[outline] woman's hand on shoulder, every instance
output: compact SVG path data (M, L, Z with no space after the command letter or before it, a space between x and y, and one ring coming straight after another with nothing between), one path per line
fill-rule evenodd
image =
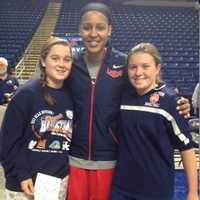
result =
M190 116L190 109L191 107L188 99L183 97L181 97L177 102L177 108L176 108L180 115L184 117L185 118L191 117Z

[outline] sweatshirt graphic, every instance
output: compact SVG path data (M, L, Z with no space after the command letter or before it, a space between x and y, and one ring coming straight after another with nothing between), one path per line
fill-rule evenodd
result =
M35 139L30 141L29 145L29 149L33 151L37 151L54 152L59 150L61 154L64 151L68 151L71 142L72 134L72 124L73 112L69 110L66 110L66 115L68 115L69 120L64 120L64 116L62 114L54 115L54 112L50 110L43 110L35 114L31 121L31 125L33 133L35 137ZM59 140L53 140L48 146L47 144L47 140L48 136L59 136L65 139L61 144Z
M54 98L55 102L54 106L49 106L45 101L42 92L43 89L39 81L30 81L19 89L15 94L8 106L5 114L1 129L2 133L2 148L1 157L6 179L6 188L13 191L20 191L20 182L29 178L35 179L37 173L39 172L60 178L64 178L68 173L68 157L72 134L73 108L73 104L71 96L66 87L57 89L48 87L46 87L46 91Z

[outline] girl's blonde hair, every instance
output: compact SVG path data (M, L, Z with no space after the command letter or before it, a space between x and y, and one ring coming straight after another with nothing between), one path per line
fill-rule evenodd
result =
M152 56L155 62L156 66L159 65L161 65L162 60L160 54L158 50L153 44L149 43L139 43L139 44L135 46L129 51L127 59L127 65L129 62L129 60L132 55L139 52L140 53L146 53ZM160 83L163 82L161 78L161 71L160 73L156 80L156 83Z
M49 106L53 106L55 103L55 99L48 93L46 89L47 83L46 77L45 68L42 64L42 60L45 60L49 53L51 49L54 45L61 45L69 47L71 56L72 58L72 51L70 43L66 40L56 37L50 37L47 41L43 46L41 50L39 62L38 67L39 65L40 71L40 79L42 86L42 96L43 96L45 101Z

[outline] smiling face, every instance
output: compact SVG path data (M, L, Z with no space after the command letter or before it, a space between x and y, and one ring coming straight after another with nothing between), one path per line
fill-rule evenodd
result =
M137 92L141 95L145 94L156 86L157 82L157 77L159 76L160 70L160 64L156 65L156 64L155 60L153 56L147 53L139 52L133 53L135 54L130 55L128 62L128 75L130 83L134 86Z
M71 69L72 62L72 58L71 54L70 47L62 44L54 44L50 49L46 57L43 59L41 61L43 67L45 72L47 85L53 88L58 88L62 87L64 80L69 76Z
M93 54L97 56L98 56L104 53L104 51L106 44L108 40L111 35L111 32L112 28L110 24L109 26L108 20L105 15L104 16L101 12L95 11L87 11L82 17L80 27L80 34L83 40L84 47L86 48L88 54Z

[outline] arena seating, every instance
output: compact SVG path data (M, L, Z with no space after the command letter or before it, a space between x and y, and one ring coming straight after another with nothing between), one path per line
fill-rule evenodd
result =
M175 81L182 95L190 97L192 93L199 76L198 69L199 69L198 58L199 39L198 34L199 30L198 23L198 12L193 8L187 8L179 7L175 8L169 7L155 7L133 6L120 6L112 6L113 13L112 18L113 28L113 32L111 40L113 46L123 52L127 53L129 49L140 42L150 42L156 45L160 51L163 58L163 78L169 85L173 85ZM78 31L80 5L77 0L71 1L64 1L57 24L54 32L62 37L67 33L77 33Z
M167 83L172 85L175 81L182 95L188 96L190 97L197 81L198 81L198 68L199 70L198 57L199 39L198 34L199 30L198 23L198 12L193 8L154 7L134 6L115 6L112 7L113 13L112 11L113 32L111 40L112 45L123 52L127 53L130 48L140 42L151 42L157 46L160 51L163 58L163 78ZM28 0L30 1L22 0L16 1L14 0L0 1L0 56L5 56L9 61L10 67L14 67L26 48L40 21L48 4L48 0ZM63 3L54 33L59 36L63 36L67 33L77 33L78 31L79 17L80 9L85 2L86 1L70 0L63 0Z
M190 96L192 93L195 85L198 80L198 49L199 45L198 30L198 12L192 8L150 7L132 7L118 7L114 8L113 20L114 24L113 33L113 45L125 52L139 42L151 42L157 46L160 51L163 58L163 78L168 84L172 84L176 79L176 84L183 95Z
M7 0L5 1L0 1L0 55L8 59L10 68L15 67L16 62L19 61L20 58L31 39L31 38L35 31L43 15L48 4L48 0L42 0L44 1L36 0L17 0L19 1L11 0Z

